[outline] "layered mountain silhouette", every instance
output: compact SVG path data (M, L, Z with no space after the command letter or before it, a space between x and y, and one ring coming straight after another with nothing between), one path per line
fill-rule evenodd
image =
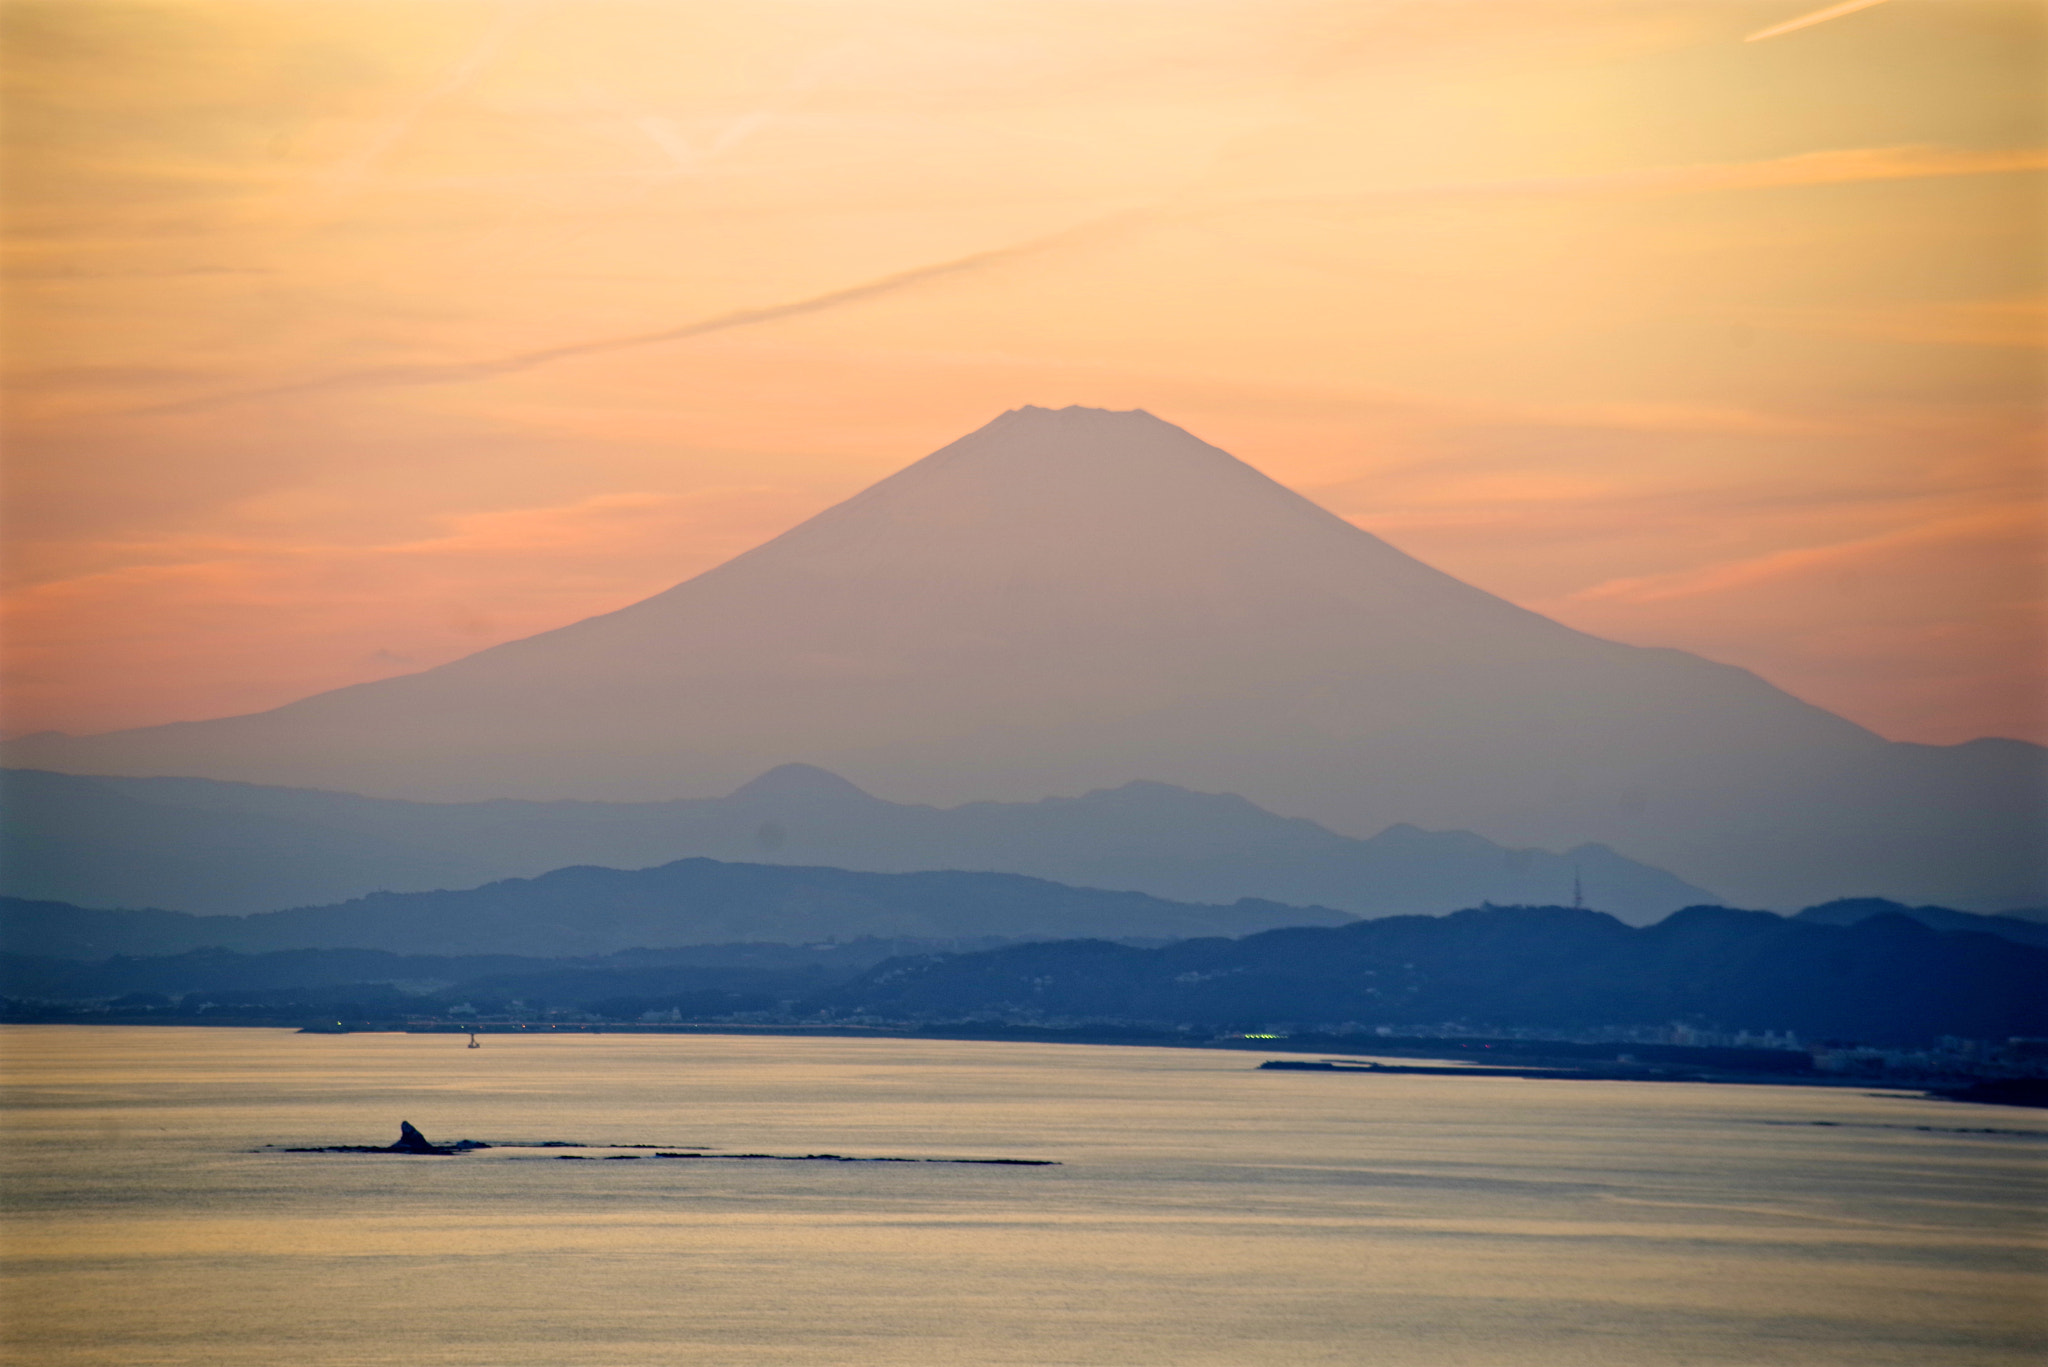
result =
M199 916L159 909L88 909L50 901L0 898L0 937L14 954L60 958L179 954L199 947L254 952L306 949L370 949L410 955L510 954L537 957L604 955L627 949L757 942L805 944L836 939L903 938L933 941L1039 939L1091 935L1156 940L1248 933L1281 926L1343 924L1355 918L1334 910L1246 900L1227 906L1178 903L1137 893L1073 887L1018 875L963 872L876 874L825 868L740 864L693 858L649 869L624 870L579 866L459 891L380 893L338 904L238 916Z
M1713 908L1685 909L1648 930L1629 931L1603 915L1561 908L1476 908L1438 919L1390 918L1330 929L1289 929L1238 939L1199 938L1152 950L1094 940L1033 943L860 939L798 945L751 942L627 950L599 957L448 956L337 948L257 952L199 949L158 957L71 958L0 952L0 1014L15 1019L247 1019L398 1020L462 1007L490 1015L516 1002L633 1021L650 1011L690 1020L744 1013L817 1023L821 1012L906 1022L1132 1022L1159 1030L1434 1026L1448 1020L1556 1035L1561 1029L1686 1021L1729 1029L1790 1029L1807 1036L1926 1043L1945 1033L1995 1041L2048 1028L2048 1004L2037 990L2048 952L1957 931L2030 924L1924 907L1909 919L1881 909L1838 927L1822 919L1860 910L1841 904L1791 918ZM1495 1064L1514 1052L1739 1068L1805 1069L1805 1053L1549 1042L1469 1038L1454 1046ZM0 903L0 912L46 948L77 948L76 925L51 924L52 907ZM1950 933L1935 933L1927 913L1951 922ZM1372 1051L1405 1046L1376 1036ZM1357 1036L1325 1045L1358 1050Z
M750 552L643 602L413 675L328 692L262 714L85 737L28 737L5 748L8 764L86 774L186 775L414 798L640 799L719 793L783 761L817 764L898 801L1024 800L1149 780L1247 800L1361 838L1401 822L1556 850L1595 841L1743 902L1784 908L1851 895L1988 910L2048 902L2040 838L2048 750L1998 739L1945 748L1892 743L1735 669L1672 650L1630 647L1581 634L1437 572L1186 433L1143 412L1018 409Z
M1325 906L1359 915L1443 913L1485 902L1512 904L1570 901L1577 885L1589 904L1638 923L1714 896L1595 844L1564 853L1507 849L1470 834L1394 827L1365 842L1343 837L1305 820L1278 817L1241 799L1146 783L1031 803L973 803L950 809L888 803L819 768L787 764L722 797L654 803L517 802L434 804L183 778L94 778L33 771L0 771L0 893L100 907L148 906L206 914L242 914L338 901L375 892L459 888L581 864L639 868L693 855L732 861L825 865L874 873L948 869L1014 873L1189 902L1230 903L1243 898Z

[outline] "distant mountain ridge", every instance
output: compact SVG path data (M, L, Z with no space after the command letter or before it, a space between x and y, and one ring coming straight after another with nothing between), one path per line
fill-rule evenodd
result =
M1562 853L1505 849L1468 833L1392 828L1365 842L1339 836L1309 821L1278 817L1241 799L1148 783L1031 803L976 802L949 809L888 803L819 768L786 764L722 797L639 804L493 802L432 804L177 778L92 778L32 771L0 771L0 894L104 907L150 906L208 914L241 914L334 902L374 892L460 888L582 864L636 869L698 855L731 862L792 863L874 872L958 870L1025 874L1077 886L1142 892L1173 901L1226 904L1244 897L1372 915L1446 912L1488 901L1505 904L1569 901L1577 879L1591 905L1637 923L1716 896L1596 845Z
M500 1008L511 999L583 1010L594 1004L629 1005L632 998L681 998L695 1010L759 1009L764 1003L731 999L771 991L770 1008L849 978L888 958L933 951L932 943L896 940L857 940L812 946L745 944L693 946L580 958L531 958L499 954L468 956L403 956L377 950L301 950L248 954L210 948L173 955L85 961L0 952L0 996L32 1009L34 1004L129 1000L131 1005L163 1007L147 998L188 996L229 1007L326 1000L353 1015L379 1009L400 1016L469 1001L472 1009Z
M1228 906L1176 903L1135 893L1072 887L1019 875L957 872L874 874L827 868L734 864L695 858L643 870L572 867L454 892L381 893L334 905L234 916L198 916L155 909L88 909L52 902L0 897L0 942L17 955L94 960L112 955L165 955L212 947L252 953L302 949L373 949L404 955L507 954L543 958L605 955L628 949L760 941L803 945L837 938L1012 939L1090 935L1140 939L1243 934L1280 925L1345 923L1353 918L1342 912L1247 900Z
M29 736L0 747L8 765L95 774L189 775L416 798L655 799L720 792L787 760L820 765L899 799L954 803L1112 789L1138 778L1226 794L1360 838L1401 822L1547 850L1602 844L1740 902L1786 909L1848 895L1984 910L2048 904L2048 749L1994 738L1949 747L1893 743L1736 669L1682 653L1596 640L1441 573L1274 482L1229 454L1143 412L1017 409L753 550L639 603L414 674L330 691L259 714L85 737Z
M2048 949L2048 923L2044 923L2038 912L2001 915L1978 915L1935 906L1909 907L1882 899L1844 899L1803 909L1792 918L1803 923L1842 926L1858 925L1876 916L1901 915L1939 931L1986 932L2017 943Z

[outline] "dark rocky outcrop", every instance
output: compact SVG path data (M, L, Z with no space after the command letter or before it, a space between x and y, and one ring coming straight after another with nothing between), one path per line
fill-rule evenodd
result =
M339 1145L283 1148L281 1152L300 1153L361 1153L378 1154L391 1153L413 1155L449 1156L494 1146L483 1142L467 1139L459 1140L450 1145L437 1145L428 1140L418 1129L406 1121L401 1121L401 1131L398 1141L386 1146L360 1145Z
M437 1146L428 1141L421 1132L408 1122L402 1120L400 1138L388 1147L386 1151L419 1154L446 1154L456 1152L453 1148Z

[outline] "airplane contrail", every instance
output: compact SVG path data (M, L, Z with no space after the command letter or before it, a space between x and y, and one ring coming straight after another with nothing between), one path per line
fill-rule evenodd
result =
M566 344L477 361L405 364L370 367L290 383L127 409L130 416L174 414L287 395L327 391L460 383L486 379L558 361L678 341L721 331L818 312L1014 260L1150 216L1157 210L1143 208L1112 213L1030 240L892 274L852 286L790 302L734 311L669 329Z
M1845 1L1757 31L1745 36L1743 42L1755 42L1775 37L1850 14L1885 2L1885 0L1845 0Z

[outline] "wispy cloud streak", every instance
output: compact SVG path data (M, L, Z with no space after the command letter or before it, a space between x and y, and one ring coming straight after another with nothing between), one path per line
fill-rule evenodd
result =
M811 314L915 288L927 283L1011 262L1143 218L1151 211L1135 210L1109 215L1035 239L884 276L857 285L794 301L726 313L673 328L579 342L469 362L423 363L369 367L301 381L131 409L131 416L199 411L236 403L313 392L462 383L487 379L559 361L674 342L718 332Z
M1743 559L1717 563L1673 573L1609 580L1564 596L1567 603L1613 601L1632 604L1654 604L1747 588L1846 561L1914 547L1952 543L1978 544L2002 534L2030 537L2040 528L2038 511L2027 506L1976 512L1890 530L1880 534L1827 545L1793 547Z
M1921 144L1880 147L1830 149L1756 161L1691 163L1579 175L1391 187L1354 194L1262 197L1238 202L1223 208L1369 204L1412 200L1618 193L1695 193L2006 173L2048 169L2048 148L1961 149Z
M1885 0L1846 0L1841 3L1759 30L1745 36L1744 42L1756 42L1776 37L1841 17L1885 2Z
M903 271L803 299L730 312L672 328L577 342L473 361L400 364L362 368L297 381L127 409L130 415L176 414L295 394L466 383L566 360L657 345L821 312L905 291L945 278L962 276L1091 239L1103 233L1144 222L1176 221L1276 206L1340 206L1475 197L1592 193L1687 193L1848 183L1863 181L1988 174L2048 168L2048 148L1969 150L1912 145L1823 151L1754 162L1688 164L1570 177L1394 187L1358 195L1265 197L1206 204L1184 201L1120 211L1022 242Z

